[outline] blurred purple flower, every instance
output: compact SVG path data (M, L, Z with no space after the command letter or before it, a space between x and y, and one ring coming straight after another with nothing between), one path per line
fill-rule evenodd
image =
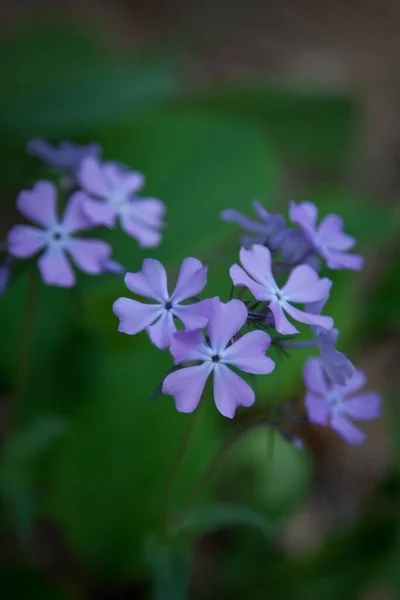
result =
M355 367L346 355L336 349L336 345L339 332L335 327L328 330L322 328L318 326L310 326L316 337L320 351L322 366L327 376L332 382L343 386L351 377L355 371ZM306 311L315 314L320 314L326 302L327 298L320 301L306 304Z
M355 239L343 232L343 220L339 216L331 214L326 216L317 228L317 209L315 205L309 202L298 203L292 202L290 204L289 213L291 221L299 225L317 253L319 253L325 260L329 268L336 269L341 269L362 270L364 260L362 256L347 253L356 243Z
M42 139L33 139L27 143L27 152L38 157L52 169L60 172L67 178L70 185L75 185L78 172L82 162L86 157L90 156L98 158L101 156L101 147L96 144L80 145L67 141L61 142L57 148Z
M7 241L9 254L17 258L29 258L40 251L44 250L38 261L39 270L45 283L62 287L71 287L76 283L75 275L67 257L68 254L73 262L83 271L90 274L98 274L104 271L104 263L110 258L111 246L104 241L89 239L76 238L71 234L92 227L81 207L85 195L80 192L73 193L67 204L62 221L57 217L57 189L53 183L46 181L39 181L31 190L22 191L17 198L17 208L25 217L42 226L41 229L27 225L16 225L9 231Z
M285 220L283 216L279 214L269 214L258 201L253 201L253 208L260 220L256 221L243 215L238 211L233 209L224 210L221 214L221 218L226 221L236 222L241 227L245 230L254 234L253 236L246 236L241 239L242 246L249 247L253 244L263 244L270 245L276 235L285 230Z
M245 270L235 263L231 268L230 273L233 284L248 287L256 299L267 301L274 316L276 330L282 334L293 334L299 332L287 319L285 312L294 319L300 322L312 325L319 325L327 329L332 328L333 322L331 317L315 315L302 311L292 306L291 302L300 303L314 302L328 296L332 282L325 278L320 279L318 275L311 267L304 265L296 267L291 273L285 286L280 290L272 274L271 267L271 253L266 247L259 245L254 245L250 250L240 249L240 259Z
M246 322L247 316L246 306L240 300L232 300L225 304L216 298L213 302L213 311L207 325L207 329L209 341L207 343L200 330L178 332L173 335L170 348L176 365L189 361L201 361L200 365L185 367L170 373L163 382L162 389L163 393L174 397L177 410L186 413L193 412L198 405L208 377L213 372L214 398L217 408L223 416L233 419L237 406L249 407L254 403L255 395L251 387L227 366L228 365L249 373L260 374L269 374L274 368L274 362L264 354L270 345L270 337L263 331L254 331L246 334L238 340L229 345L230 341Z
M161 240L160 229L164 226L163 219L165 211L165 205L157 198L138 198L136 194L144 184L144 178L141 173L125 169L116 163L106 162L101 164L96 157L88 157L83 161L78 178L83 190L98 199L88 198L84 204L84 210L93 223L111 228L115 226L119 218L121 227L126 233L136 239L141 247L155 247L159 245Z
M145 259L142 266L142 270L136 273L127 273L124 280L128 289L134 293L150 299L156 300L157 304L147 304L128 298L120 298L114 302L113 311L120 321L118 331L131 335L146 329L151 340L159 349L166 348L170 343L172 334L177 331L174 318L179 319L187 329L195 329L204 327L207 323L211 304L209 300L204 300L188 305L182 305L181 302L200 293L206 285L207 269L198 259L188 257L182 263L175 288L172 294L168 293L166 272L162 264L154 259Z
M365 434L354 425L350 419L369 420L379 417L380 413L381 398L377 393L373 392L356 393L366 384L365 374L358 368L344 386L327 383L321 361L317 358L309 358L304 368L303 375L307 390L305 398L305 404L309 420L323 426L329 426L339 434L348 444L361 444L365 438Z

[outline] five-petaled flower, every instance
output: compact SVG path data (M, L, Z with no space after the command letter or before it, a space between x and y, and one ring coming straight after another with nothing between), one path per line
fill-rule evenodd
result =
M247 286L256 299L260 301L266 300L274 316L276 330L282 334L293 334L299 332L287 319L285 312L289 314L292 318L300 322L312 325L319 325L329 330L333 325L332 317L311 314L295 308L291 303L305 303L317 301L328 296L332 282L325 278L320 278L314 269L307 265L301 265L293 269L285 286L279 288L273 276L271 268L271 253L266 247L259 245L254 245L250 250L240 249L240 259L245 270L235 263L231 268L230 275L234 285Z
M381 400L380 396L374 392L368 392L358 393L365 384L366 380L363 371L357 369L344 386L327 382L321 362L318 358L309 358L304 368L303 375L307 390L305 398L305 404L309 420L323 426L328 426L335 430L345 441L351 444L361 444L365 438L365 434L354 425L350 419L369 420L379 417Z
M208 377L213 373L214 396L215 404L222 415L233 419L237 406L249 407L254 403L255 395L251 387L229 367L233 367L249 373L258 374L269 374L275 367L273 360L265 355L271 341L269 335L261 331L254 331L246 334L230 344L247 320L247 307L239 300L232 300L225 304L218 299L214 299L212 312L207 325L207 341L200 330L178 332L173 335L170 349L176 365L187 362L200 361L199 365L184 367L172 372L165 378L162 388L163 393L174 397L177 410L186 413L194 411L198 405Z
M47 181L38 181L31 191L26 190L20 193L17 199L17 208L25 217L42 226L42 229L26 225L16 225L8 232L7 243L9 254L17 258L28 258L40 251L44 250L38 261L38 266L45 284L63 287L72 287L75 283L75 275L67 257L68 254L79 269L90 274L99 274L105 270L104 265L111 255L111 248L109 244L100 240L76 238L71 235L92 226L82 211L82 200L86 199L83 193L77 192L70 197L61 221L57 215L57 191L55 185Z
M146 329L152 342L161 349L169 346L172 334L178 330L173 319L177 318L188 329L203 328L206 324L208 319L210 304L210 300L204 300L188 305L182 305L181 302L199 294L206 286L207 268L198 260L190 257L183 260L175 288L171 295L168 291L166 271L161 263L153 259L145 259L142 266L142 270L136 273L127 273L124 280L129 290L146 298L155 300L157 304L149 304L126 298L120 298L113 304L113 311L120 320L119 331L131 335Z
M157 198L139 198L136 194L144 184L144 178L141 173L125 169L116 163L108 162L100 163L96 157L88 157L82 163L78 178L83 189L94 198L88 198L83 205L84 210L95 225L103 225L110 228L115 227L117 219L119 219L121 227L126 233L136 239L141 247L157 247L161 240L160 229L164 226L163 219L165 211L165 205Z
M330 214L323 218L318 227L316 222L318 213L315 205L309 202L305 202L296 204L293 200L290 204L289 215L292 222L299 225L316 252L324 258L329 268L334 269L342 269L361 270L363 266L363 257L359 255L350 254L346 251L352 249L356 242L354 238L343 232L343 222L342 218L334 214Z

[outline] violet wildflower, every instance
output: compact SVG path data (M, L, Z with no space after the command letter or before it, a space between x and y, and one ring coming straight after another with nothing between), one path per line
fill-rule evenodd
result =
M144 178L141 173L127 170L115 163L110 162L100 163L96 157L88 157L83 161L79 175L79 181L83 189L96 199L88 198L84 205L84 210L93 223L111 228L115 226L118 218L121 226L126 233L136 239L141 247L155 247L159 245L161 238L160 230L163 226L163 218L165 211L165 205L157 198L138 198L136 194L144 184Z
M317 253L319 253L325 260L329 268L336 269L342 269L361 270L363 266L363 257L359 255L349 254L347 251L354 247L356 242L354 238L343 232L343 222L342 218L334 214L330 214L323 218L318 227L316 222L318 213L315 205L309 202L298 203L292 202L290 204L289 213L291 221L299 225Z
M145 259L142 266L142 270L136 273L127 273L124 280L128 289L134 293L156 301L156 304L148 304L127 298L120 298L114 302L113 311L120 321L118 331L131 335L146 329L151 341L160 349L168 347L170 343L172 334L178 330L173 319L177 318L188 329L203 328L206 324L208 319L210 304L210 300L204 300L188 305L182 305L181 302L199 294L206 286L207 269L198 259L188 257L182 263L175 288L171 295L168 291L166 273L162 264L155 259Z
M291 303L305 303L317 301L327 296L333 283L325 278L320 278L314 269L307 265L301 265L294 268L289 277L287 283L280 289L273 276L271 268L271 254L267 247L259 245L255 245L249 250L242 248L240 252L241 262L245 270L235 263L230 269L230 275L234 285L247 286L258 301L266 300L274 316L276 330L282 334L293 334L299 332L287 319L285 312L294 319L300 322L313 325L318 325L327 329L333 327L333 321L331 317L311 314L295 308Z
M230 345L230 342L245 323L247 318L247 308L240 300L232 300L225 304L216 298L213 302L213 310L207 325L208 342L200 330L178 332L173 335L170 348L176 365L190 361L201 361L200 365L184 367L171 373L165 378L162 388L163 393L174 397L177 410L186 413L193 412L198 405L208 377L213 373L214 399L217 408L223 416L233 419L237 406L249 407L255 402L255 394L251 387L229 367L233 367L249 373L260 374L269 374L274 368L274 361L264 354L270 345L270 337L265 332L255 331L248 333Z
M96 144L80 145L67 141L61 142L57 148L42 139L33 139L27 143L27 150L30 154L35 155L48 165L52 169L61 173L67 179L63 182L71 186L75 185L78 172L82 162L86 157L90 156L98 158L101 154L101 147Z
M221 218L226 221L230 221L235 222L245 230L255 235L252 236L246 236L241 239L242 246L249 247L253 244L265 244L271 247L274 247L274 238L285 229L285 220L283 216L279 214L269 214L258 201L253 201L253 208L260 220L256 221L242 214L238 211L233 209L226 209L221 214Z
M336 349L336 345L339 332L335 327L327 330L318 326L310 326L315 335L320 351L322 366L327 376L332 382L343 386L350 377L355 373L355 367L347 356ZM314 314L320 314L326 302L327 298L320 301L307 304L306 307L307 312Z
M363 442L366 436L360 429L354 425L350 419L369 420L379 417L381 400L380 396L374 392L366 392L358 393L365 384L366 378L362 370L357 369L344 386L328 382L325 376L321 361L317 358L309 358L304 368L303 375L307 390L305 398L305 404L309 420L320 425L330 427L334 430L347 442L351 444L359 444Z
M17 199L17 207L20 213L37 224L42 225L41 229L27 225L16 225L9 231L7 241L9 254L17 258L28 258L44 250L38 261L38 266L45 284L63 287L70 287L75 284L76 278L67 256L83 271L90 274L98 274L104 271L104 262L109 259L111 252L111 246L103 241L91 239L74 238L72 234L92 226L81 209L82 201L86 198L82 192L76 192L69 198L62 220L57 217L57 189L53 183L46 181L39 181L32 189L21 192Z

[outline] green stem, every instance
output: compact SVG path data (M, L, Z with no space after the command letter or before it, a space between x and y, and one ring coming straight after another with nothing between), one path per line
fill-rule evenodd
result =
M183 463L198 419L199 409L191 413L189 421L175 453L165 481L164 494L164 519L166 536L169 537L170 527L170 518L172 499L179 471Z
M22 412L23 399L29 377L29 373L34 330L35 317L37 300L37 294L38 274L36 265L34 265L31 270L29 277L25 306L21 327L21 337L20 350L17 369L17 377L13 405L9 419L9 428L13 427L20 420Z

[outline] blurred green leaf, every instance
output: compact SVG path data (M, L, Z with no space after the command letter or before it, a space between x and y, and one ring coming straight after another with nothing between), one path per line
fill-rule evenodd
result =
M185 518L176 531L177 534L200 535L236 526L252 527L269 539L270 539L274 529L264 515L251 508L244 506L226 503L220 503L209 505L195 510Z
M23 461L30 461L34 460L52 444L56 440L66 433L67 429L67 424L65 420L60 417L51 416L42 416L22 430L18 430L12 433L5 446L3 456L3 460L7 462L16 463Z
M186 600L189 596L189 586L190 566L189 553L188 548L176 542L168 544L164 543L155 536L151 536L146 540L145 549L146 558L152 579L153 585L153 594L152 598L155 600Z

